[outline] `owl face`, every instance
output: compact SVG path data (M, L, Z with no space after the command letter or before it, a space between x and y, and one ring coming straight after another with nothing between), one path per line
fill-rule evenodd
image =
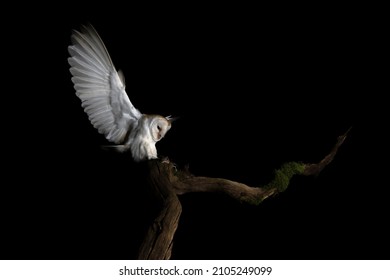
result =
M171 127L171 121L161 116L155 116L150 125L151 132L153 140L157 142L158 141L162 139L169 130Z

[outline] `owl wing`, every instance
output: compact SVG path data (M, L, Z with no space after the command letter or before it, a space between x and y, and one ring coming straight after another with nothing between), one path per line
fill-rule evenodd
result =
M82 100L82 106L87 114L93 126L110 141L119 144L123 142L128 132L138 121L142 114L132 104L125 90L125 85L121 73L116 71L105 45L96 31L91 25L87 26L82 26L81 32L74 31L71 37L73 44L68 47L70 56L68 60L76 94Z

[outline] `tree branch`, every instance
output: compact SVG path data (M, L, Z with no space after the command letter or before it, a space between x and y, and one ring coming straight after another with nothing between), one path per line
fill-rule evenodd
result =
M316 164L307 164L305 165L305 169L302 175L308 176L313 175L317 175L330 163L331 163L335 156L340 146L342 145L346 138L352 127L350 127L343 135L339 136L336 144L333 148L331 152L326 156L320 162Z
M180 202L170 183L170 174L168 171L168 166L155 161L148 162L149 173L148 175L149 185L152 189L152 192L157 200L162 206L159 214L152 224L149 228L139 250L138 259L170 259L173 245L173 238L177 228L182 209Z
M214 192L223 193L241 202L257 205L269 197L286 190L292 177L296 175L310 176L319 174L326 166L332 162L339 148L345 140L350 129L345 134L338 137L337 142L329 154L324 157L319 163L313 164L307 164L296 162L289 162L282 165L280 169L276 170L274 179L268 184L262 187L251 187L245 184L221 178L198 177L193 175L186 169L178 171L173 163L166 159L161 161L157 160L149 161L148 165L149 171L149 182L155 195L162 204L162 210L149 229L144 241L141 246L139 255L139 259L169 259L171 255L173 237L176 230L181 212L181 207L180 202L177 196L187 193L196 192Z

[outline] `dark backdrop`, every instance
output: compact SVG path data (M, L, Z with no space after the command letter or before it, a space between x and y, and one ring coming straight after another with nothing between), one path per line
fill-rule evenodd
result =
M134 259L144 233L157 210L146 189L142 169L127 156L102 151L100 145L109 144L90 124L74 91L67 61L71 30L89 22L94 25L105 43L116 67L124 71L129 98L141 112L180 116L164 140L157 144L159 154L167 156L181 167L187 163L195 175L227 178L255 186L267 183L272 177L272 171L286 161L317 162L330 151L338 136L352 126L351 132L332 164L316 178L294 178L286 192L264 202L258 207L243 205L222 195L210 194L188 194L181 197L183 212L175 238L172 259L367 259L388 258L390 232L385 226L389 211L387 189L380 175L384 166L378 159L387 157L380 143L383 139L385 110L380 83L382 76L375 63L380 63L380 36L374 32L375 25L363 7L313 7L306 10L301 7L150 7L81 8L70 5L49 8L45 13L37 5L29 17L15 15L4 27L5 58L9 58L4 81L9 87L3 104L5 153L1 194L1 227L2 243L0 253L1 259Z

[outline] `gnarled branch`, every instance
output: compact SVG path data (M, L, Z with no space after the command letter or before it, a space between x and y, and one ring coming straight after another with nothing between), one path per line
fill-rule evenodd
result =
M169 259L171 255L174 235L177 227L181 212L181 206L178 196L186 193L197 192L216 192L223 193L241 202L258 205L267 198L286 190L292 177L296 175L310 176L319 174L334 158L337 153L338 149L343 143L350 129L343 135L339 136L337 142L329 154L324 157L319 163L313 164L307 164L295 162L284 163L281 168L275 171L275 177L268 185L261 187L251 187L245 184L222 178L199 177L191 174L186 170L176 170L175 165L166 159L161 161L157 160L148 161L149 175L149 182L155 195L161 202L162 208L158 216L150 227L142 244L139 253L139 259Z

